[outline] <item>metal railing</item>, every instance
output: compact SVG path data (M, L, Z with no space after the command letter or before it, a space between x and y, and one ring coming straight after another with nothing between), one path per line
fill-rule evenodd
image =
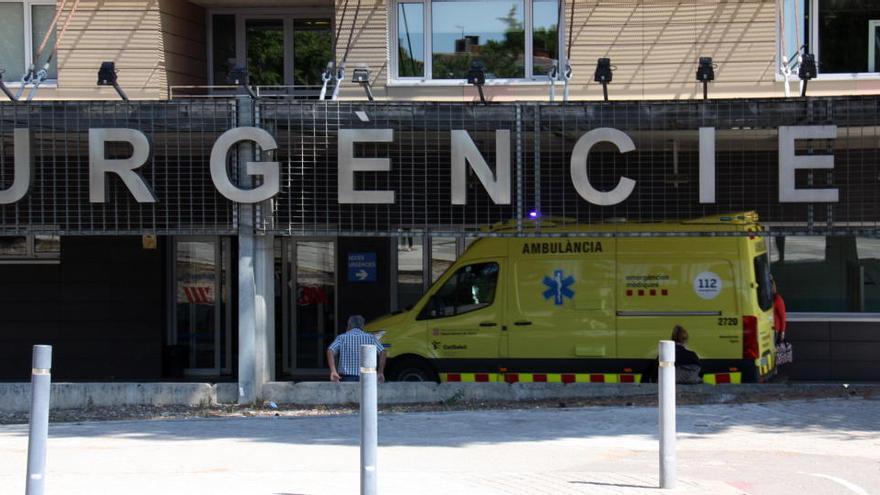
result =
M229 98L248 96L247 90L243 86L229 85L178 85L169 87L169 100L192 99ZM318 100L322 89L322 85L259 85L250 87L258 98L282 98L288 100ZM328 96L332 91L332 83L328 89Z

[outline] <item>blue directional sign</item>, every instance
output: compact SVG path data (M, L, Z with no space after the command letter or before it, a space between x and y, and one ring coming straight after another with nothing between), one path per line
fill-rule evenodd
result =
M357 283L362 282L376 282L377 278L377 264L376 253L349 253L347 263L348 281Z

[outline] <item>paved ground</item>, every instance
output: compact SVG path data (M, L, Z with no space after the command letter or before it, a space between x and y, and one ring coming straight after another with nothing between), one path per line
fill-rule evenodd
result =
M657 492L656 409L637 406L524 410L398 413L380 415L380 494L628 494ZM357 415L319 417L239 418L61 424L51 428L47 493L71 495L104 493L147 494L350 494L358 492ZM856 398L738 405L683 406L678 410L680 494L880 494L880 401ZM0 493L23 494L27 438L27 426L0 426Z

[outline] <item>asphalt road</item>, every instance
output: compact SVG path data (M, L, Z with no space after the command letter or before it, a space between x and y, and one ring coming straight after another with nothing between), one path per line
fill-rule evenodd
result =
M635 407L595 407L554 409L381 414L380 420L379 484L381 494L601 494L656 493L658 466L656 409ZM104 493L149 494L349 494L358 492L358 419L356 415L317 417L239 418L105 422L55 425L50 430L47 493L72 495ZM760 404L684 406L678 410L678 493L745 494L880 494L880 400L852 398ZM27 439L27 426L0 426L0 493L24 494Z

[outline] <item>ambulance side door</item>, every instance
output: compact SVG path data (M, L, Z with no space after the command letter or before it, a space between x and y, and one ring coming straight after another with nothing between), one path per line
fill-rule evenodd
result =
M555 241L557 254L532 254L536 247L543 248L545 242L537 243L526 241L530 246L511 251L511 276L507 323L509 344L509 358L514 359L540 359L571 360L616 358L614 282L615 278L614 239L591 240L576 239ZM580 242L578 252L568 246Z
M504 291L505 263L504 259L478 259L461 266L439 283L439 287L432 295L417 318L427 324L429 349L436 358L469 360L494 359L499 358L504 311Z

